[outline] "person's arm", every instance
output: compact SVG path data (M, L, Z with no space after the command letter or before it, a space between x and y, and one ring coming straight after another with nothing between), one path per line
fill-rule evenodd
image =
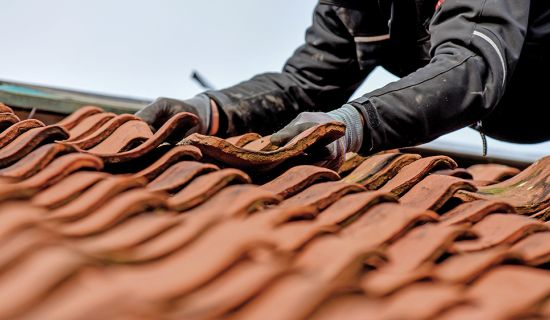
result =
M215 102L226 125L221 122L220 135L235 135L250 131L268 134L280 128L294 118L299 112L308 110L327 111L345 103L371 70L360 70L356 57L354 40L334 10L330 5L318 4L315 10L312 25L307 31L305 44L299 48L287 62L281 73L267 73L258 75L247 81L223 90L206 92Z
M368 154L379 150L414 145L427 142L441 135L472 124L482 119L490 113L503 95L514 70L522 48L527 28L530 1L460 0L446 0L437 11L430 26L432 47L431 52L432 58L429 64L408 76L349 103L360 111L366 120L362 150Z

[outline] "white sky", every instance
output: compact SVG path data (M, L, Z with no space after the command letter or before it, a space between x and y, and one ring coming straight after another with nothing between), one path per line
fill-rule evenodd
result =
M191 70L196 69L218 88L229 86L261 72L279 70L295 48L303 42L304 31L310 23L315 0L217 0L201 1L179 0L47 0L0 0L0 19L2 26L0 49L0 78L102 93L153 99L158 96L186 98L202 91L190 78ZM504 155L518 159L534 160L550 153L550 143L526 146L508 144L489 140L489 155ZM443 145L466 151L481 152L480 136L467 128L437 141L431 145ZM397 79L383 70L377 70L359 90L358 95Z

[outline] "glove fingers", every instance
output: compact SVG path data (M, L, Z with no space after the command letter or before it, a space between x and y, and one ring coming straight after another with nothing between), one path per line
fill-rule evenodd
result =
M271 143L278 146L283 146L295 137L304 131L316 125L316 123L312 122L304 122L306 123L294 124L289 124L279 131L273 134L270 139Z

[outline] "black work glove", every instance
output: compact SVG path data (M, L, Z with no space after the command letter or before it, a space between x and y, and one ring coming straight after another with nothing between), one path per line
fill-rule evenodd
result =
M304 131L319 124L337 121L344 123L346 126L346 132L344 136L324 147L318 150L313 150L312 154L315 158L321 160L315 163L317 165L336 170L343 164L346 152L356 152L360 149L363 138L363 127L360 113L351 105L345 105L341 108L328 113L316 112L302 112L292 121L282 129L271 136L271 143L278 146L282 146Z
M159 129L166 121L176 114L182 112L188 112L197 115L199 119L200 126L192 131L205 134L209 131L212 112L210 98L205 94L200 94L190 99L184 100L179 100L168 98L158 98L153 102L137 112L136 115L142 119L155 129Z

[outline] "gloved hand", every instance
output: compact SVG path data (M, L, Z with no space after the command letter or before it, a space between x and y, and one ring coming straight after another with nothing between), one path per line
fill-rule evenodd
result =
M363 139L363 123L361 114L351 105L346 104L341 108L328 113L316 112L302 112L297 117L281 130L271 136L271 143L278 146L282 146L304 131L316 125L336 121L343 122L346 126L346 132L344 136L319 150L314 150L313 155L320 160L316 165L325 167L336 170L343 164L346 152L357 152L361 147Z
M167 98L159 98L136 113L136 115L142 119L155 129L159 128L170 118L176 114L182 112L189 112L198 116L200 121L200 127L191 132L198 132L202 134L208 134L211 127L212 113L211 99L205 94L200 94L190 99L184 100L179 100Z

